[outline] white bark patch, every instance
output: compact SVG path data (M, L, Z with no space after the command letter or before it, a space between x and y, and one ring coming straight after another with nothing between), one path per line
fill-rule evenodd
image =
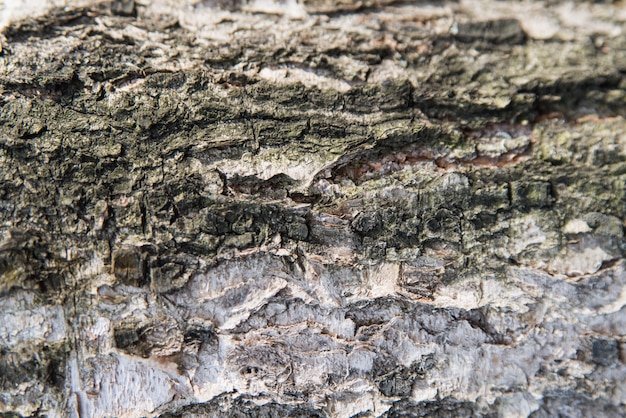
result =
M566 223L566 224L563 228L563 232L567 234L573 234L586 233L591 231L591 229L587 223L582 219L572 219Z
M5 303L0 303L0 309L3 313L3 318L0 322L0 344L8 347L15 348L25 345L30 346L43 343L52 344L63 341L67 336L67 330L64 313L62 307L58 306L46 306L34 307L30 309L16 310L4 309Z
M323 90L333 89L339 92L346 92L351 88L350 84L344 81L322 76L314 73L315 72L294 68L287 69L285 68L277 69L263 68L258 74L259 77L277 84L291 84L299 82L310 88L314 86Z
M604 250L593 240L581 240L580 243L568 246L561 254L550 262L549 267L552 272L563 274L570 276L576 276L598 272L604 261L612 260L613 256Z
M153 415L157 408L173 400L175 396L186 398L191 397L191 389L188 382L177 376L174 367L159 364L154 361L127 357L122 355L102 357L95 360L93 379L90 383L93 388L82 388L85 392L93 394L83 399L83 409L87 415L95 418L99 417L122 416L132 418Z
M547 238L545 234L537 223L535 218L529 215L521 219L515 224L510 226L513 233L513 237L511 241L512 246L511 250L514 254L518 254L530 246L541 244L545 242Z

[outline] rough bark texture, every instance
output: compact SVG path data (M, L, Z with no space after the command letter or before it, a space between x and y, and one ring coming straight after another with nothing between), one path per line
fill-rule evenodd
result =
M614 417L626 414L626 122L626 48L624 3L504 1L410 2L389 0L273 2L228 0L80 3L5 2L0 66L0 416L161 417L533 416Z

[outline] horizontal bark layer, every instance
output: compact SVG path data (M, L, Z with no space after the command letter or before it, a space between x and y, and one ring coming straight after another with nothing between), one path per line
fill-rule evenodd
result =
M624 231L626 219L626 41L622 33L626 17L618 3L513 2L295 1L280 2L198 1L185 3L116 1L86 5L74 1L39 16L6 19L0 42L0 306L0 412L12 416L335 416L617 416L625 413L626 341L626 272Z

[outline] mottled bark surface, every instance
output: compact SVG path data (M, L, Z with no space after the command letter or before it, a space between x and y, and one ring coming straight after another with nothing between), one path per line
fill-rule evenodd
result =
M297 416L301 417L432 416L614 417L626 414L626 122L626 70L625 7L621 2L393 1L171 1L124 1L103 3L51 2L6 2L0 47L0 416L143 417Z

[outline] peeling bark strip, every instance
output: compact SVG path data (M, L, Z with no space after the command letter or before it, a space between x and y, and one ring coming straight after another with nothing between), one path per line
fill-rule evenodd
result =
M626 59L625 14L621 2L397 1L137 1L81 2L10 2L0 5L0 345L0 415L64 417L399 416L613 417L626 415L626 122Z

